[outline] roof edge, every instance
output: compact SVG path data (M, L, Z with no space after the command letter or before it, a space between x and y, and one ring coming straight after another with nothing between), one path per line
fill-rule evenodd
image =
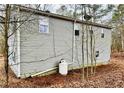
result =
M18 9L19 7L19 11L26 12L34 12L34 14L43 15L41 16L46 16L59 19L70 21L78 23L82 23L88 25L100 27L108 29L112 29L112 27L110 26L105 25L91 22L89 21L84 21L77 19L76 20L73 18L69 17L56 14L52 13L48 13L43 11L32 8L30 8L23 6L19 6Z

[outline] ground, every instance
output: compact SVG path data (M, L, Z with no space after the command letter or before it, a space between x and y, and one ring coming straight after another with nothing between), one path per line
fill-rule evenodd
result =
M11 70L9 70L9 87L42 87L50 87L55 88L64 87L68 88L72 87L77 88L81 88L79 87L86 88L92 87L97 88L107 88L124 87L124 53L114 53L113 55L112 53L111 59L109 63L110 64L98 66L96 69L96 73L95 76L91 76L87 79L82 80L81 77L81 70L78 70L70 71L68 75L67 76L63 76L59 74L58 73L47 76L41 77L36 77L24 79L17 79ZM0 63L0 76L1 84L0 82L1 87L4 87L4 81L5 79L2 80L3 77L4 79L4 73L2 66L1 66L3 62L3 58L1 56Z

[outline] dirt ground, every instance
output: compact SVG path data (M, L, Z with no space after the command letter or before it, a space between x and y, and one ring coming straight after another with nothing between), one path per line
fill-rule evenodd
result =
M95 76L91 76L87 79L82 80L81 77L81 70L76 70L70 71L68 75L67 76L63 76L59 74L58 73L47 76L41 77L36 77L24 79L17 79L11 70L9 70L9 87L13 87L15 88L19 87L27 88L25 87L40 88L44 88L48 87L57 88L76 88L114 88L119 87L117 88L124 87L124 53L114 53L113 55L112 53L111 59L109 63L110 64L99 66L96 69L96 74ZM3 87L4 87L4 74L3 67L2 69L0 64L0 86ZM1 56L0 63L1 64L3 64L3 59Z

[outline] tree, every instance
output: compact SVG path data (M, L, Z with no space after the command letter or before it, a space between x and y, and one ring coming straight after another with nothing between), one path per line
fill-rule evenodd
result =
M9 54L8 51L9 48L8 43L8 39L14 34L15 34L19 27L20 28L25 22L30 21L31 23L31 20L29 18L35 13L33 12L29 13L29 16L28 14L25 20L19 20L19 22L17 18L17 20L10 20L11 18L10 19L11 11L12 11L11 8L12 5L7 4L6 6L5 4L5 7L3 11L4 11L4 16L1 17L5 19L0 22L3 23L3 28L1 32L2 32L2 36L4 41L2 46L3 48L4 64L5 62L4 66L5 70L5 78L6 82L5 85L6 83L5 87L8 87L8 77L9 79L8 72L8 66L9 62L8 64L8 58L12 53ZM14 31L10 31L13 33L9 34L8 34L10 30L10 25L12 25L12 23L17 23L20 22L19 26L17 27L16 28ZM36 9L40 8L39 7L38 5ZM16 5L12 6L15 7L15 6ZM18 7L20 7L19 4Z
M68 5L60 5L60 6L56 11L56 13L61 15L66 16L72 17L72 11L68 9Z
M5 10L5 16L4 23L5 21L4 26L4 37L5 43L4 50L4 54L3 54L5 58L4 59L5 66L6 80L6 87L8 87L8 35L9 23L8 23L10 19L10 10L11 8L9 4L7 4Z
M121 5L118 5L116 10L114 12L112 16L112 25L114 26L115 34L115 35L119 35L118 38L115 39L118 39L121 45L121 51L124 51L124 5L123 4L119 4ZM115 46L119 45L115 43ZM119 34L116 34L117 33ZM114 39L114 38L113 37L113 39Z

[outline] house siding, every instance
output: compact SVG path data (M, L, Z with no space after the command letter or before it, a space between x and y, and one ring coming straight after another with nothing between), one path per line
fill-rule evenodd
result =
M68 21L66 22L62 20L61 21L57 19L49 18L49 33L40 33L39 30L39 16L32 16L37 19L36 20L32 22L28 23L28 22L21 26L20 30L21 34L21 67L21 74L24 75L24 74L27 75L27 73L33 73L41 71L41 72L55 67L58 66L59 61L63 58L64 59L68 61L66 62L71 62L72 60L72 37L73 25L72 23ZM63 29L64 28L66 29Z
M29 19L27 20L32 20L33 18L33 21L26 21L19 29L20 33L20 77L27 77L33 74L35 74L39 72L43 72L49 70L49 69L53 69L57 67L61 59L65 59L70 65L69 64L69 69L77 68L81 68L82 66L82 30L84 31L85 35L84 40L84 63L86 67L87 65L87 54L86 50L87 48L86 43L87 37L86 39L86 34L90 29L90 25L86 31L86 25L83 25L84 27L84 29L82 29L82 25L83 24L77 23L76 26L73 22L59 19L49 17L45 16L46 17L49 19L49 33L43 33L39 32L39 20L41 16L39 15L33 15L29 13L23 12L21 12L20 15L20 19L23 20L27 19L29 16ZM97 64L101 64L100 63L104 64L108 63L109 58L110 60L111 46L111 30L109 29L98 27L93 26L93 30L95 35L95 50L100 52L99 56L96 61L97 61ZM91 65L90 50L90 35L88 35L88 46L89 44L88 50L89 50L88 54L88 58L89 66ZM78 29L80 32L79 36L73 37L74 35L74 30L72 29ZM104 38L101 38L101 31L104 30Z
M19 50L18 52L19 48L18 43L20 43L19 38L20 40L19 34L20 36L19 32L20 33L19 29L15 30L14 29L13 27L16 25L13 23L9 25L9 29L10 28L8 32L8 38L9 36L8 41L8 47L9 45L8 51L9 57L8 58L10 67L13 71L17 77L20 77L20 62L19 61L20 55L18 55L19 53L18 54ZM11 13L11 17L12 21L14 21L13 19L15 16L15 18L19 17L19 15L18 11L12 11ZM20 23L15 24L18 26L19 24Z

